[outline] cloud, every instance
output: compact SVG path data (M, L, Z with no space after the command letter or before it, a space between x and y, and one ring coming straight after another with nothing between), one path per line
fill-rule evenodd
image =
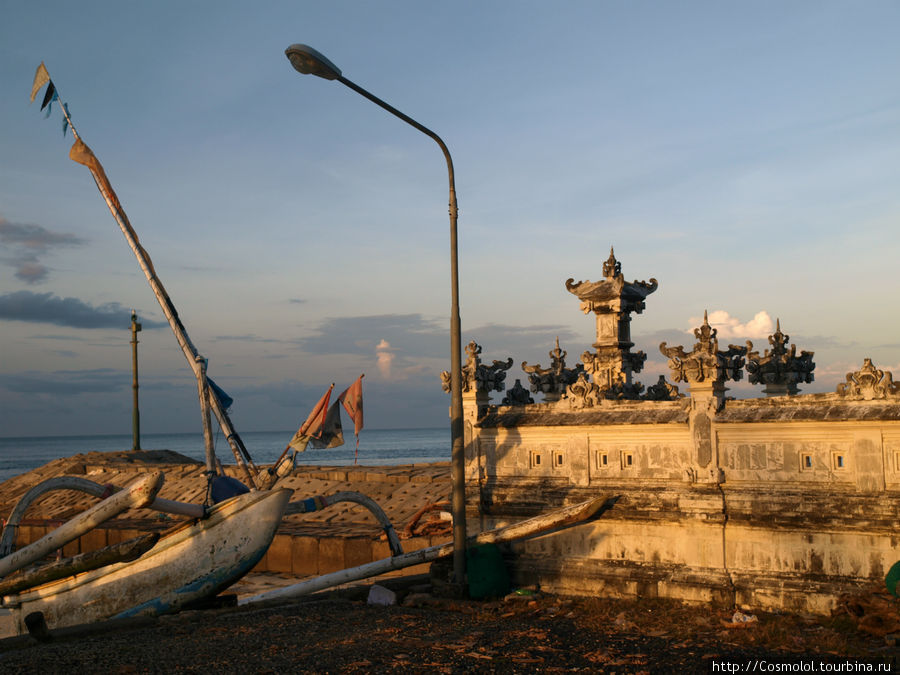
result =
M237 341L248 342L271 343L282 343L286 341L272 338L265 338L252 334L245 334L243 335L224 335L216 336L213 340L220 341Z
M85 240L71 234L50 231L39 225L11 223L0 215L0 242L11 251L11 255L0 259L4 263L16 269L15 276L28 284L36 284L45 281L49 274L49 269L39 261L40 257L48 253L51 248L79 246L86 244Z
M425 318L418 314L397 315L387 314L369 316L329 318L318 326L314 335L300 339L298 343L304 351L315 354L338 354L371 355L381 341L386 341L394 348L401 351L408 357L443 357L447 351L448 328L441 322ZM370 337L375 335L382 336L377 339Z
M740 338L766 338L774 332L775 324L766 311L759 311L748 323L741 323L739 319L730 315L726 310L716 310L708 313L708 323L717 330L717 336L718 340ZM691 325L690 332L702 325L704 319L693 317L689 320Z
M0 387L19 394L46 394L72 396L85 393L106 393L119 391L131 385L131 372L105 368L99 369L72 371L54 371L49 373L30 371L0 375Z
M388 380L391 379L391 370L395 355L388 341L382 339L375 348L376 360L378 369L383 378Z
M94 307L76 298L61 298L51 293L34 293L27 290L0 295L0 319L49 324L78 328L125 328L129 327L131 310L116 302L108 303ZM144 328L156 328L167 325L161 322L143 319L141 323Z

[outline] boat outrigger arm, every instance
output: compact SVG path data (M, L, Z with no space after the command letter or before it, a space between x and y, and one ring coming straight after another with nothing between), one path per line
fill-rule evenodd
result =
M219 471L215 459L210 419L210 411L214 414L251 489L257 489L256 477L259 473L242 441L235 430L222 403L208 385L206 373L206 359L201 356L189 337L173 304L155 270L149 255L141 245L137 235L130 222L99 161L77 132L65 105L59 105L76 141L69 152L70 159L88 167L103 198L131 248L197 380L202 415L206 456L206 470L210 479Z

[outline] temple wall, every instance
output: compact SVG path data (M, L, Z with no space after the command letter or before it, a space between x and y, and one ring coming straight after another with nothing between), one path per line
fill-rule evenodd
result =
M467 510L470 532L496 527L558 507L602 495L619 496L616 505L596 521L515 545L508 556L514 580L560 593L671 597L687 601L734 604L747 609L829 612L841 594L882 581L886 572L900 557L900 403L888 401L849 401L833 393L725 402L721 409L690 397L673 401L603 401L600 405L575 411L564 402L518 406L486 406L467 399Z

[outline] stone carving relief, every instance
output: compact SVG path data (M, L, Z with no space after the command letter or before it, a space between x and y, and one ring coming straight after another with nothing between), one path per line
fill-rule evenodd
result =
M739 381L743 374L744 357L748 348L731 345L724 351L718 350L717 330L709 325L706 311L703 325L693 331L698 341L691 353L686 353L682 346L668 347L666 342L661 343L660 352L669 359L668 366L672 373L672 378L675 382L696 383L708 382L721 383L727 380Z
M501 405L525 405L535 403L527 388L523 387L520 380L516 378L514 386L506 391L506 395L502 400Z
M578 362L574 368L566 368L565 358L568 352L560 349L559 340L557 337L555 348L548 353L551 358L551 366L545 369L538 364L529 366L526 361L522 363L522 368L528 375L531 392L544 394L545 400L550 401L558 400L568 386L576 381L580 373L584 372L584 366Z
M837 393L847 398L857 400L866 400L896 398L900 398L900 383L894 383L891 372L877 369L870 358L865 358L862 368L855 372L846 374L846 382L837 385Z
M513 359L509 357L506 362L495 359L490 366L483 364L480 358L482 347L472 340L466 347L467 358L462 370L463 393L486 393L492 391L504 391L506 372L513 366ZM451 389L451 377L449 371L443 371L441 375L442 387L444 391L449 393Z
M812 360L814 352L804 350L797 356L797 348L793 343L788 351L787 346L790 337L781 332L779 319L777 320L775 333L769 336L768 340L772 347L771 351L767 349L761 357L758 351L752 351L753 347L752 342L747 342L746 367L749 383L766 385L766 393L796 395L799 391L797 383L810 383L814 381L813 371L816 365Z
M604 396L599 386L589 381L586 373L581 372L575 382L567 387L565 399L572 409L582 409L599 405Z

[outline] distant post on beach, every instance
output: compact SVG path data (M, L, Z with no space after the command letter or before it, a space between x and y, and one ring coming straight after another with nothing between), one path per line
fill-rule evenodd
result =
M139 397L138 392L139 388L138 379L137 333L141 331L141 324L137 321L136 312L132 310L131 318L132 350L132 361L133 381L132 385L133 393L133 411L132 416L133 438L132 451L140 450L140 432Z

